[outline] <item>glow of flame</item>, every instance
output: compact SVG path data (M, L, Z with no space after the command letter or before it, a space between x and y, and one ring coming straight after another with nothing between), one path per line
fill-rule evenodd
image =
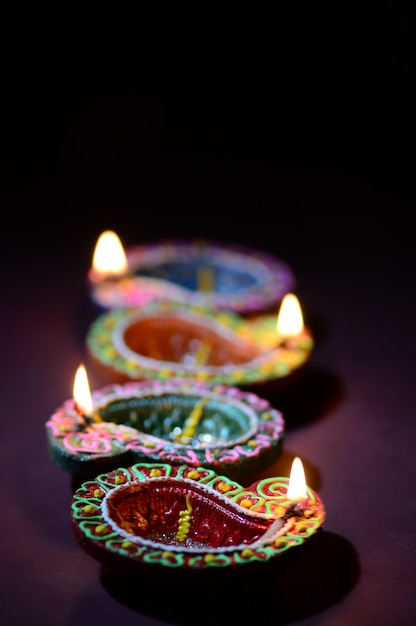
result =
M278 334L285 337L298 335L304 329L303 316L299 301L294 294L289 293L285 295L282 301L278 315L276 328Z
M97 241L93 255L92 264L93 271L96 277L101 279L110 276L121 276L127 271L128 265L126 255L122 244L117 234L113 231L107 230L100 235Z
M73 389L73 397L78 408L84 416L92 416L93 412L93 404L87 374L85 367L81 363L76 372Z
M298 502L307 498L307 487L306 483L304 470L302 462L299 457L295 457L292 464L287 492L287 498L293 502Z

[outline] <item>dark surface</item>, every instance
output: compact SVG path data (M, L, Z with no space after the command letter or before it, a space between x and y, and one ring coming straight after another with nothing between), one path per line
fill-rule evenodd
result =
M119 90L114 94L92 89L45 90L32 91L28 83L8 93L4 118L2 209L2 435L0 439L2 474L0 568L1 620L6 624L38 626L130 624L279 623L314 625L407 626L416 623L415 460L414 334L415 295L413 159L413 106L407 77L414 68L405 19L393 46L381 50L374 64L370 55L343 72L303 73L297 82L279 73L280 94L274 96L258 81L251 90L242 82L228 90L199 82L186 91L170 82L158 90ZM85 356L84 336L94 314L86 291L86 275L97 236L108 227L116 230L126 245L173 237L214 239L248 245L273 253L293 267L306 322L315 335L316 346L306 373L290 390L269 396L288 421L283 455L267 473L287 476L293 456L302 457L309 485L320 493L328 514L322 537L297 555L238 578L230 571L217 582L162 580L144 574L133 578L101 566L78 546L71 531L69 510L73 485L71 477L56 467L47 454L44 423L71 393L76 369Z

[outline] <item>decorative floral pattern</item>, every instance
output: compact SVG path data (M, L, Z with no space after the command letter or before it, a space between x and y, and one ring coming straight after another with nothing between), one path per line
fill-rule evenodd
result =
M211 386L200 381L173 379L167 381L134 381L119 385L110 385L92 393L95 411L103 421L95 421L84 418L78 410L73 399L67 400L51 417L46 423L47 438L52 458L62 468L73 473L84 473L94 469L98 461L110 461L114 467L127 454L135 461L161 461L177 465L185 463L195 467L202 465L235 476L243 476L269 464L279 455L284 434L284 420L282 414L266 401L255 394L222 385ZM193 436L189 441L181 439L181 433L192 411L192 407L202 400L206 402ZM118 421L111 421L115 406Z
M296 336L288 339L279 345L275 330L276 322L276 315L262 315L249 319L230 313L220 313L196 307L190 307L171 302L154 302L137 309L116 309L102 314L91 324L86 337L87 349L92 358L105 368L109 380L130 380L153 379L166 380L172 377L183 378L193 378L213 384L222 384L241 387L255 385L259 383L286 378L307 363L313 349L314 343L311 333L306 328ZM190 364L150 358L134 351L126 344L125 337L126 329L142 321L162 316L171 313L186 322L195 320L208 331L227 338L237 344L248 342L255 346L259 355L245 362L212 366L201 364Z
M90 281L92 298L99 305L105 309L140 306L151 300L172 300L190 305L203 306L245 314L261 311L278 304L286 293L294 289L295 281L294 274L288 265L270 254L240 246L211 242L188 242L176 240L135 246L126 249L126 253L130 274L117 280L97 282ZM202 268L208 269L216 279L210 289L197 289L197 272Z
M175 568L201 569L237 566L257 561L266 562L291 548L299 546L312 537L323 525L325 518L324 506L318 494L308 487L308 502L297 512L286 496L288 478L265 478L246 488L236 482L205 467L175 466L164 464L139 463L127 468L119 468L82 484L74 494L72 502L72 519L76 534L82 546L98 559L115 558L122 561ZM139 496L145 499L152 511L151 520L146 518L145 507L138 528L134 520L123 520L123 496L134 496L134 491L144 487L148 490ZM180 494L186 495L186 508L180 511ZM206 500L205 515L198 514L198 509L203 507ZM157 535L158 523L165 530ZM167 496L162 496L165 481ZM169 499L169 489L175 492Z

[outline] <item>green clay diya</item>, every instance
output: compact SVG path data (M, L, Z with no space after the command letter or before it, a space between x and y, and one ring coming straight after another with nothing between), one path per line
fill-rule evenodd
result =
M174 465L186 464L192 467L203 466L236 478L246 477L269 465L280 455L284 431L284 420L281 413L256 394L223 385L210 386L199 380L171 379L166 381L151 380L109 385L91 394L94 409L93 416L85 416L74 399L69 399L57 409L46 423L47 442L51 458L61 469L82 477L96 475L98 471L113 469L120 464L126 465L138 462L164 462Z
M305 543L322 528L325 518L324 505L318 494L308 487L302 501L294 501L288 496L289 479L285 477L273 477L260 480L246 487L205 467L175 466L162 463L139 463L130 467L115 469L81 485L73 495L71 512L74 534L80 545L95 559L119 565L145 565L157 570L215 570L256 563L265 563Z
M306 326L294 336L280 338L276 332L276 314L266 314L245 318L230 312L220 312L198 307L192 307L172 302L153 302L136 309L115 309L101 314L91 324L86 337L87 352L92 366L110 383L147 379L192 378L212 384L222 384L241 387L251 387L260 383L284 381L300 370L309 360L314 344L312 336Z

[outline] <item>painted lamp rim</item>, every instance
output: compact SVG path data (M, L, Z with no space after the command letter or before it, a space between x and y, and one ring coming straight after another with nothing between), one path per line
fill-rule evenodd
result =
M104 309L138 307L150 301L168 299L193 306L202 306L219 310L228 310L244 315L266 310L278 305L285 294L293 290L296 283L293 271L288 264L269 253L241 245L210 241L164 240L151 243L126 247L125 251L129 269L128 274L108 281L94 279L94 272L91 267L88 276L91 298L98 305ZM207 263L224 271L245 273L250 280L250 284L234 289L223 285L220 291L210 288L192 289L177 282L172 278L145 274L145 268L156 269L165 263L177 262L185 266L206 259Z
M103 313L96 318L89 327L86 338L87 352L93 363L99 366L109 382L149 379L166 380L171 377L178 378L193 378L213 384L248 387L270 381L286 379L299 370L309 361L314 345L312 334L306 327L297 335L286 340L281 344L277 343L275 327L276 323L276 314L267 314L248 319L230 312L220 312L199 307L192 307L172 302L152 302L138 309L114 309ZM163 319L164 314L191 324L196 322L209 332L241 346L247 345L256 351L256 355L243 362L211 366L207 364L190 364L152 358L134 351L126 342L126 332L143 321Z
M323 526L326 514L322 500L316 492L307 486L307 503L299 507L287 498L288 477L264 478L246 487L205 467L175 466L160 464L139 463L127 468L122 467L83 483L74 493L71 506L71 516L75 534L82 547L99 560L111 560L126 564L156 566L172 570L201 570L226 568L256 563L265 563L310 540ZM141 487L146 487L148 492L146 503L151 502L151 511L138 501L136 491L142 499L145 494ZM160 529L152 528L155 518L163 520ZM223 520L221 539L217 535L218 520ZM123 491L130 500L124 505ZM165 482L166 497L161 488Z
M173 379L164 382L153 380L131 382L106 386L91 393L96 416L101 414L100 421L85 418L78 409L73 399L68 399L57 409L46 423L46 435L52 460L62 469L74 474L94 475L99 467L112 468L126 460L130 463L143 461L154 462L165 462L178 465L184 463L195 467L202 465L236 477L249 475L273 462L280 454L285 431L285 423L282 413L271 406L269 402L252 393L236 388L219 385L213 386L194 380ZM176 414L174 418L169 407L174 405ZM128 418L121 421L121 415ZM190 407L196 408L196 414Z

